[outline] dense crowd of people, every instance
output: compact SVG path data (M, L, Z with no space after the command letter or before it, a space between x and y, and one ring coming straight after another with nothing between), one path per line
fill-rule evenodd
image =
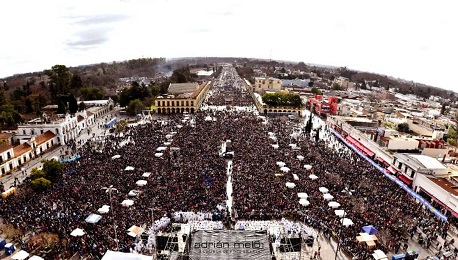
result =
M171 217L174 212L217 212L234 220L279 220L283 218L303 221L326 234L334 233L340 238L342 247L352 254L363 258L371 252L363 245L355 242L355 238L361 231L362 225L373 224L387 239L398 243L421 222L427 221L441 230L446 229L445 224L437 220L387 178L364 160L352 153L324 129L311 131L320 138L313 138L303 131L302 124L284 117L267 119L249 112L215 111L211 110L190 115L183 121L183 115L172 115L130 128L121 135L108 135L104 139L87 143L78 149L80 159L67 163L65 172L48 190L32 196L16 195L1 202L0 211L5 223L10 223L23 232L49 232L57 234L62 242L53 248L53 258L64 258L76 252L101 256L109 249L117 249L128 252L135 241L126 231L133 225L148 226L152 218ZM222 82L214 88L206 104L226 104L227 92L232 98L232 105L253 105L247 102L248 94L240 99L241 89ZM226 140L231 140L234 155L232 159L233 205L231 209L226 207L227 159L219 155L221 143ZM355 225L342 227L340 219L324 198L318 187L326 187L345 211L345 217L351 219ZM96 224L86 223L85 218L92 213L96 213L102 205L110 205L110 211ZM128 194L132 190L140 190L131 207L121 206L123 200L130 198ZM310 204L306 207L299 205L298 191L307 193ZM75 228L81 228L87 233L79 238L69 235ZM155 156L157 147L163 147L165 142L171 142L161 156ZM276 162L283 161L291 171L282 172ZM135 183L143 178L148 183L140 188ZM296 183L294 188L287 188L286 182ZM315 180L308 179L310 173L319 177ZM144 172L152 172L148 178L142 177ZM313 166L309 171L304 167L304 163ZM301 149L290 149L293 143ZM125 171L127 166L134 167L132 171ZM270 138L268 132L274 133L275 138ZM300 179L294 180L293 173ZM304 156L301 161L296 156ZM206 120L210 116L215 120ZM116 154L121 157L113 159Z

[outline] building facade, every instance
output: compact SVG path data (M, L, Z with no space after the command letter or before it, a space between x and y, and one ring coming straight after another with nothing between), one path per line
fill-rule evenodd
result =
M282 80L275 78L270 77L266 78L260 77L256 77L255 80L254 87L253 87L255 92L260 93L262 93L267 90L274 90L278 91L282 89Z
M33 137L28 141L15 146L8 144L4 144L0 145L0 177L10 172L15 169L20 167L24 164L36 157L37 157L56 146L59 145L56 135L50 131L47 131L42 134Z
M189 113L194 113L199 110L204 100L211 85L211 81L200 84L194 83L170 83L168 90L168 94L156 97L155 101L156 113L161 114L168 114L188 112Z

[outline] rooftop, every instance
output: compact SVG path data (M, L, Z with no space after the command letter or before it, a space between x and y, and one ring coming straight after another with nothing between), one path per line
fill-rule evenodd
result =
M0 145L0 153L2 153L8 150L13 148L13 146L8 144L2 144L4 145Z
M0 133L0 139L8 139L12 137L13 135L13 133Z
M456 185L449 181L445 178L438 178L428 177L428 179L445 190L451 193L452 195L457 196L458 196L458 188Z
M40 135L38 135L35 139L35 143L36 141L37 146L55 137L56 135L50 131L49 130L44 133Z
M173 94L177 94L192 93L198 88L198 84L196 83L170 83L168 90L169 93Z
M28 143L24 143L20 145L19 145L15 147L14 146L13 152L14 150L14 155L15 157L20 156L28 151L30 151L32 149L30 145Z

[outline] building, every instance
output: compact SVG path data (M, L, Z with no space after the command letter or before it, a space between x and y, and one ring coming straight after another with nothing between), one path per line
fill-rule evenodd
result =
M33 137L28 141L15 146L8 144L4 144L0 145L0 177L8 173L26 163L32 159L44 153L55 146L59 144L57 140L57 136L50 131L47 131L42 134Z
M335 77L334 83L337 83L341 88L346 89L352 88L354 87L354 83L349 81L349 79L344 77L337 77L336 79Z
M270 77L266 78L260 77L256 77L255 80L254 87L254 91L258 93L262 93L267 90L278 91L282 89L282 80L275 78Z
M15 141L22 143L28 141L34 136L42 134L48 131L56 135L57 143L63 145L67 144L68 141L73 140L78 136L83 129L93 124L95 120L94 113L87 111L78 112L74 115L67 115L55 118L54 120L43 118L36 118L18 126L17 132L14 137Z
M338 110L338 104L340 101L340 99L336 97L330 96L326 99L321 95L316 95L312 98L311 98L307 104L307 106L310 110L311 111L321 116L322 115L336 115Z
M159 96L156 97L155 101L156 113L162 114L181 113L186 112L193 113L197 111L201 106L211 85L211 81L205 82L199 85L198 83L170 83L168 90L168 94Z
M446 166L445 166L435 158L429 156L417 154L395 153L392 165L388 170L393 174L397 175L399 179L408 185L412 185L417 173L433 176L437 176L442 177L448 175L448 170Z

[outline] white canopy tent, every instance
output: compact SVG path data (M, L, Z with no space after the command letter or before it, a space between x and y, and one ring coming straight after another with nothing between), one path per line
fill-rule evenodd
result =
M112 159L116 159L121 158L121 155L116 155L112 156Z
M168 148L166 147L159 147L155 150L159 152L164 151Z
M319 187L319 191L322 193L327 193L330 191L325 187Z
M341 218L347 213L343 210L335 210L335 215Z
M300 199L299 202L300 205L305 206L306 206L310 205L310 202L306 199Z
M131 166L127 166L125 169L125 171L131 171L135 169L135 168Z
M144 173L143 173L142 177L144 177L148 178L151 174L151 172L146 172Z
M121 202L122 206L128 207L133 205L135 203L133 202L135 201L131 200L128 199Z
M386 254L381 250L374 250L374 253L371 255L373 256L375 260L388 260L388 258Z
M289 172L290 170L290 168L284 166L279 169L283 172Z
M163 154L164 153L155 153L155 157L161 157Z
M319 177L314 174L312 174L308 176L310 177L309 178L313 180L319 179L317 178Z
M10 258L20 260L26 259L29 255L29 253L23 250L21 250Z
M310 165L304 165L304 167L307 171L308 170L312 169L312 166Z
M145 186L147 183L147 181L145 180L138 180L136 183L137 186Z
M280 167L283 167L287 164L281 161L277 161L276 164L277 165Z
M275 144L274 144L271 146L275 149L278 149L279 147L279 145Z
M323 196L324 199L329 201L330 200L331 200L335 197L328 193L325 193Z
M171 142L164 142L164 145L167 146L171 145Z
M297 158L300 162L301 161L304 159L304 156L300 155L298 155Z
M33 255L35 256L30 257L29 260L43 260L45 259L39 256Z
M328 206L332 208L336 208L340 207L340 203L339 203L335 201L332 201L328 203Z
M303 192L299 193L297 193L299 198L306 198L304 199L308 198L308 194Z
M297 181L299 180L299 178L297 174L293 174L293 179Z
M73 236L83 236L85 234L84 230L80 229L81 228L76 228L76 229L72 231L70 235Z
M98 209L98 212L102 214L105 214L109 212L110 206L106 205L103 205L102 207Z
M129 197L133 197L137 196L140 192L136 190L133 190L129 191L128 195Z
M295 184L291 182L287 182L286 185L286 187L290 188L294 188L296 185Z
M342 218L340 221L342 225L346 227L350 226L354 224L351 219L346 218Z

